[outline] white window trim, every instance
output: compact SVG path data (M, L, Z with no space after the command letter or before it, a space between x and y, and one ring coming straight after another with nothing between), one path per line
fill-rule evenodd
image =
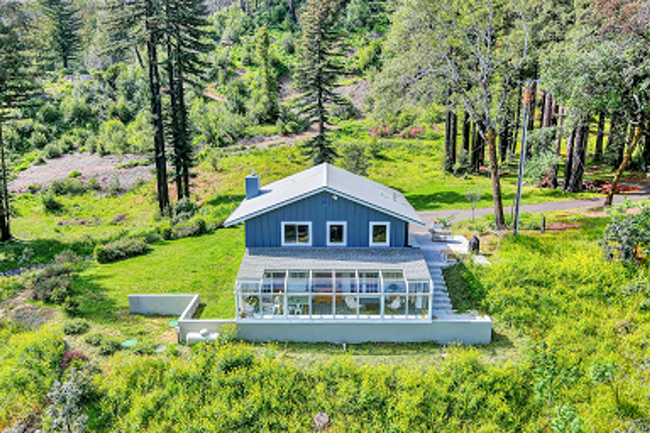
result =
M313 236L312 226L312 222L308 221L283 221L281 224L281 246L286 247L312 246ZM309 236L309 242L305 243L295 242L297 243L285 243L285 229L286 225L307 225L309 233L308 238Z
M347 237L348 233L347 226L347 221L328 221L326 225L326 246L338 246L347 247ZM343 243L330 243L330 227L333 225L343 225Z
M390 246L390 222L378 221L371 221L369 224L369 247L381 246L385 247ZM386 226L387 230L386 242L381 243L373 242L373 227L382 225L380 226Z

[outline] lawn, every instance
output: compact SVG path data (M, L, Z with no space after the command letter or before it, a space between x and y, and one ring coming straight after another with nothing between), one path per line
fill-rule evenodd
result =
M202 236L171 241L159 241L153 244L148 254L119 262L108 264L93 264L81 274L75 283L74 290L81 302L80 311L81 316L97 322L112 323L118 320L123 312L128 309L128 294L196 293L201 295L201 303L206 305L200 317L209 318L234 318L235 308L233 291L237 272L244 252L243 229L221 229Z

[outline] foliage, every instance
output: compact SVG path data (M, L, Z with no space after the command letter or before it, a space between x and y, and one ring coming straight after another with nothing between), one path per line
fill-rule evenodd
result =
M41 200L43 207L46 212L55 213L62 211L64 207L62 203L58 200L53 193L49 192L41 195Z
M54 264L36 272L31 285L32 293L32 298L39 299L46 302L53 302L62 305L71 294L71 290L74 279L73 270L71 264Z
M368 170L371 164L367 155L366 154L366 146L360 142L341 143L339 152L341 167L353 173L363 176L368 176Z
M646 254L646 250L650 245L650 205L642 205L638 214L616 213L612 214L610 223L606 228L600 241L600 245L607 257L611 259L620 259L627 262L634 261L642 254Z
M98 263L105 264L133 257L144 254L148 251L149 247L144 238L125 238L123 239L96 246L94 252L94 256Z
M83 413L83 406L89 402L93 393L93 387L89 371L85 369L73 370L68 374L68 380L62 383L57 381L53 384L52 389L47 395L48 399L51 401L51 405L46 409L45 413L47 417L46 422L52 431L73 432L85 433L87 430L88 415Z
M4 322L0 322L0 387L0 427L4 427L14 419L20 419L30 414L33 409L43 407L46 401L46 393L50 390L55 379L58 375L60 361L65 351L65 344L60 330L53 326L47 325L34 330L27 330L14 327Z
M83 319L75 319L65 323L63 329L64 334L69 335L78 335L86 333L90 329L90 325L88 321Z

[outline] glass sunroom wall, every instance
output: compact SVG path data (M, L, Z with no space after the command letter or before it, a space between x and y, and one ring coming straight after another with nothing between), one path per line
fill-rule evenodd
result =
M430 281L409 281L408 284L409 291L408 304L408 318L414 318L425 319L430 317L430 312L432 293Z
M335 271L335 313L337 318L357 318L359 304L358 301L357 278L356 271Z
M247 281L237 281L236 290L238 309L238 317L243 318L257 318L261 317L261 311L260 307L261 303L260 298L260 281L251 280Z
M265 271L262 282L262 293L284 293L285 291L286 271L282 270L283 271Z
M287 278L287 315L291 318L308 318L311 313L311 303L310 288L309 284L310 280L310 270L289 270Z
M392 319L393 318L406 318L406 311L407 297L405 293L399 294L388 294L384 295L384 317Z
M333 292L334 288L333 277L333 272L330 270L323 271L319 270L314 270L312 273L312 290L313 294L312 309L312 317L319 318L331 318L333 314Z

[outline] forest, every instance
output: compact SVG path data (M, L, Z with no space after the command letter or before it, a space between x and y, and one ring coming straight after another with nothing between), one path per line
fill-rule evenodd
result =
M650 169L650 64L647 53L650 34L650 3L639 0L0 0L0 432L237 431L317 431L312 418L322 411L332 417L328 431L421 431L650 432L650 282L646 274L650 231L650 204L614 201L614 195L645 190ZM454 308L489 314L494 323L492 344L473 347L430 343L341 345L284 343L253 344L237 341L231 328L215 344L178 345L169 318L129 315L127 293L200 293L204 303L198 317L234 317L232 289L244 249L244 230L221 225L244 197L243 177L253 169L268 183L325 161L400 190L418 211L491 208L488 216L452 224L453 231L481 237L490 268L460 258L445 274ZM568 201L594 198L595 209L544 213L550 229L540 235L540 215L508 213L509 205Z

